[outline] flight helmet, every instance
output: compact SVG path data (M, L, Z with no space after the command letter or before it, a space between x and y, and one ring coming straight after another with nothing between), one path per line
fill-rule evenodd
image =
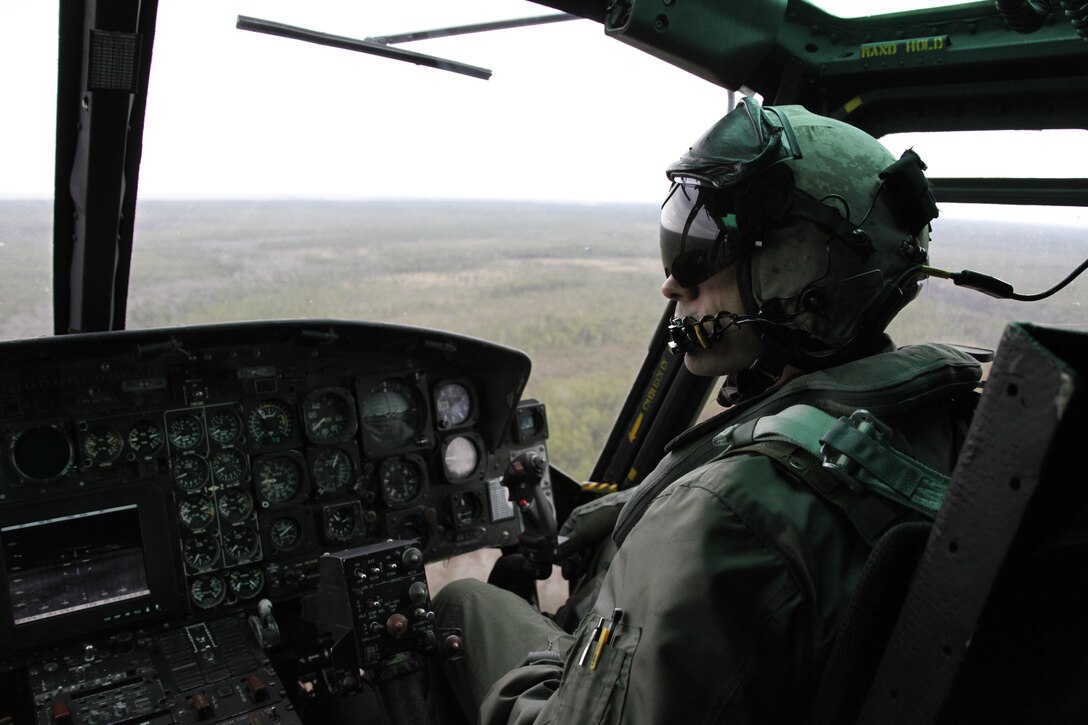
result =
M751 325L767 345L767 353L759 362L775 378L787 363L804 370L821 369L867 353L894 315L918 294L927 255L930 221L939 214L919 156L910 149L897 161L878 141L860 129L796 106L762 107L755 98L745 98L666 171L673 185L662 207L660 241L664 270L685 287L695 287L727 266L737 264L744 310L723 311L714 317L673 319L669 328L673 352L713 345L731 325Z

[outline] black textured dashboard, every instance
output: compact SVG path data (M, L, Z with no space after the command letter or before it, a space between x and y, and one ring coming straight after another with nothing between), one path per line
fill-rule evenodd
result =
M519 520L500 481L510 459L528 448L544 454L546 424L542 405L519 402L531 366L524 353L478 340L413 328L328 320L250 323L70 336L0 343L0 657L91 633L159 621L188 620L250 608L262 597L277 603L315 590L319 554L388 539L418 539L427 562L484 547L516 543Z

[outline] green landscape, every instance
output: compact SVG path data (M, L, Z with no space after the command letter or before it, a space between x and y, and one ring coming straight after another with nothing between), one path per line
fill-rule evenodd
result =
M443 329L484 338L525 350L534 362L527 394L547 404L552 461L578 479L588 476L632 380L663 307L655 205L594 205L450 201L143 201L138 209L127 327L141 328L242 320L308 317L379 321ZM1088 255L1088 239L1082 227L939 219L934 225L932 264L950 270L970 268L1004 278L1022 292L1038 292L1056 283ZM1088 282L1079 280L1051 300L1035 304L1003 302L934 279L891 330L898 344L935 340L993 348L1007 320L1026 319L1084 329ZM0 340L51 334L51 203L47 201L2 201L0 215Z

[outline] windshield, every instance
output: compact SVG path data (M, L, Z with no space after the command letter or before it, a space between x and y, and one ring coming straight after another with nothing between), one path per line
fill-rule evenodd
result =
M896 13L929 9L943 7L952 7L980 3L974 2L950 2L939 0L807 0L810 4L830 14L844 18L872 17ZM992 3L987 4L992 7Z
M727 92L604 36L599 24L578 20L399 45L494 71L489 81L371 56L235 29L240 14L357 38L551 13L540 5L509 0L396 4L161 0L151 77L127 319L129 328L295 317L373 320L439 328L493 340L526 350L535 364L527 393L547 403L553 462L576 477L587 477L637 369L664 305L657 245L659 205L669 186L662 171L727 108ZM28 41L0 45L1 59L28 70L10 75L11 91L26 99L20 114L4 114L0 187L0 340L52 333L51 245L57 13L51 3L15 0L0 5L0 21ZM1004 278L1022 292L1039 292L1058 281L1087 255L1080 210L945 206L934 225L933 264L949 270L973 269ZM1083 281L1040 304L1002 302L935 280L891 328L897 343L938 340L994 348L1007 320L1028 319L1083 328ZM932 136L885 141L896 155L913 144L937 176L981 176L978 159L999 158L1010 176L1080 176L1085 163L1063 151L1043 166L1044 151L989 155L984 148L1026 148L1024 139L991 139L976 150ZM1084 150L1083 131L1057 131L1059 148ZM684 97L684 113L659 101Z
M726 110L727 92L605 37L598 23L578 20L397 45L494 71L489 81L356 53L235 29L238 14L356 38L555 13L539 5L505 1L460 3L428 2L380 9L356 3L161 2L149 97L128 315L129 328L238 320L300 317L372 320L438 328L494 340L529 352L534 368L526 394L548 405L550 459L579 478L587 476L626 395L663 306L656 238L659 201L668 186L662 171L707 124ZM684 119L653 102L648 86L686 96L691 112ZM587 68L616 68L605 83Z

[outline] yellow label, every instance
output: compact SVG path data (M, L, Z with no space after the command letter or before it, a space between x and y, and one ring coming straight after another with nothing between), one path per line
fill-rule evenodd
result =
M943 53L950 44L949 36L933 36L864 44L860 48L860 59L865 60L901 58L905 55L923 53Z

